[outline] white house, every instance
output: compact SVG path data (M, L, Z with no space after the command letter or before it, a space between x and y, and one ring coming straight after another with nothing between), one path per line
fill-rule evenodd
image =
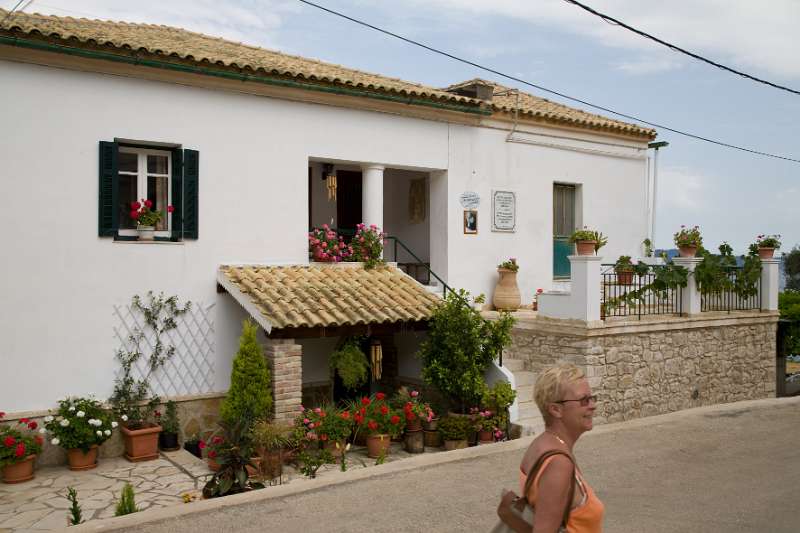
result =
M45 410L64 394L110 394L117 365L113 357L131 323L128 308L132 295L163 291L195 305L173 365L182 378L156 383L166 396L197 395L226 391L242 319L252 313L263 326L275 325L266 301L249 300L229 275L228 265L267 265L309 269L307 231L314 226L353 227L356 222L374 223L403 244L388 241L385 258L400 263L426 263L443 282L491 298L499 262L516 257L523 303L530 303L536 288L561 288L569 273L567 234L586 224L610 237L604 256L638 255L649 228L648 142L655 138L655 131L578 110L479 79L438 89L168 27L0 12L0 109L5 129L0 149L4 197L0 223L8 232L3 263L0 334L3 373L0 408L12 412ZM292 378L306 390L329 382L328 358L343 324L298 320L292 324L332 336L276 335L266 348L277 359L291 356L302 362L302 372ZM399 326L384 331L397 354L397 377L418 379L419 365L413 356L420 339L421 316L410 315L354 321L351 330L372 334L379 324ZM175 205L151 243L137 241L128 205L139 198L150 198L159 210ZM412 309L425 309L428 292L414 283ZM405 266L418 280L427 281L426 267ZM287 406L299 403L299 391L286 387ZM328 175L336 175L336 200L330 198Z

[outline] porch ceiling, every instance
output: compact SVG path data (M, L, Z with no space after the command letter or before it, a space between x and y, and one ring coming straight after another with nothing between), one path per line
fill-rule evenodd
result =
M367 270L358 264L325 264L313 263L309 265L274 266L249 265L220 266L217 282L236 299L269 334L273 329L300 328L320 328L424 321L428 319L440 299L396 267L388 265Z

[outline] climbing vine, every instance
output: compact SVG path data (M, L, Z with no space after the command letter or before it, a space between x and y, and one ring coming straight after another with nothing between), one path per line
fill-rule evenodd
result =
M618 297L606 299L603 305L606 312L625 305L644 304L649 293L660 299L665 299L669 297L670 292L687 286L688 280L688 270L684 267L672 264L660 265L650 265L640 262L633 266L634 275L641 278L652 272L652 281L636 289L627 292Z
M724 293L731 292L743 299L747 299L757 295L758 291L758 282L761 276L762 266L759 257L751 252L750 254L742 257L742 266L738 267L736 258L733 254L731 246L724 242L719 247L719 254L713 254L704 249L700 249L703 259L696 267L694 274L697 286L702 295L719 295Z

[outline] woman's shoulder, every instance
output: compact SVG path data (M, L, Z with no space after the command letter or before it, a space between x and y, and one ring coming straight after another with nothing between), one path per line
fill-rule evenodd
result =
M526 451L521 462L520 467L522 471L527 473L531 468L542 456L551 452L557 452L545 459L547 465L552 463L569 467L573 464L571 458L568 448L556 444L550 443L540 438L536 438Z

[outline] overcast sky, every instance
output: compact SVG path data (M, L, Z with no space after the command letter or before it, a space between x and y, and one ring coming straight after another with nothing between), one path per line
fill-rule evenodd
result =
M758 150L800 159L800 96L758 84L673 52L593 16L562 0L317 0L322 5L547 88L679 130ZM36 0L25 11L58 15L166 24L439 87L478 76L516 87L516 83L433 54L292 0L46 0L45 4ZM725 239L740 253L760 233L781 233L785 251L800 243L800 164L761 157L711 145L661 130L658 138L671 144L661 151L656 243L671 248L672 234L682 224L700 224L707 247L714 248ZM584 0L585 4L660 38L757 77L800 90L800 0L676 0L669 2L643 2L639 0ZM523 87L526 91L594 112L598 111ZM9 9L17 0L0 0L0 6Z

